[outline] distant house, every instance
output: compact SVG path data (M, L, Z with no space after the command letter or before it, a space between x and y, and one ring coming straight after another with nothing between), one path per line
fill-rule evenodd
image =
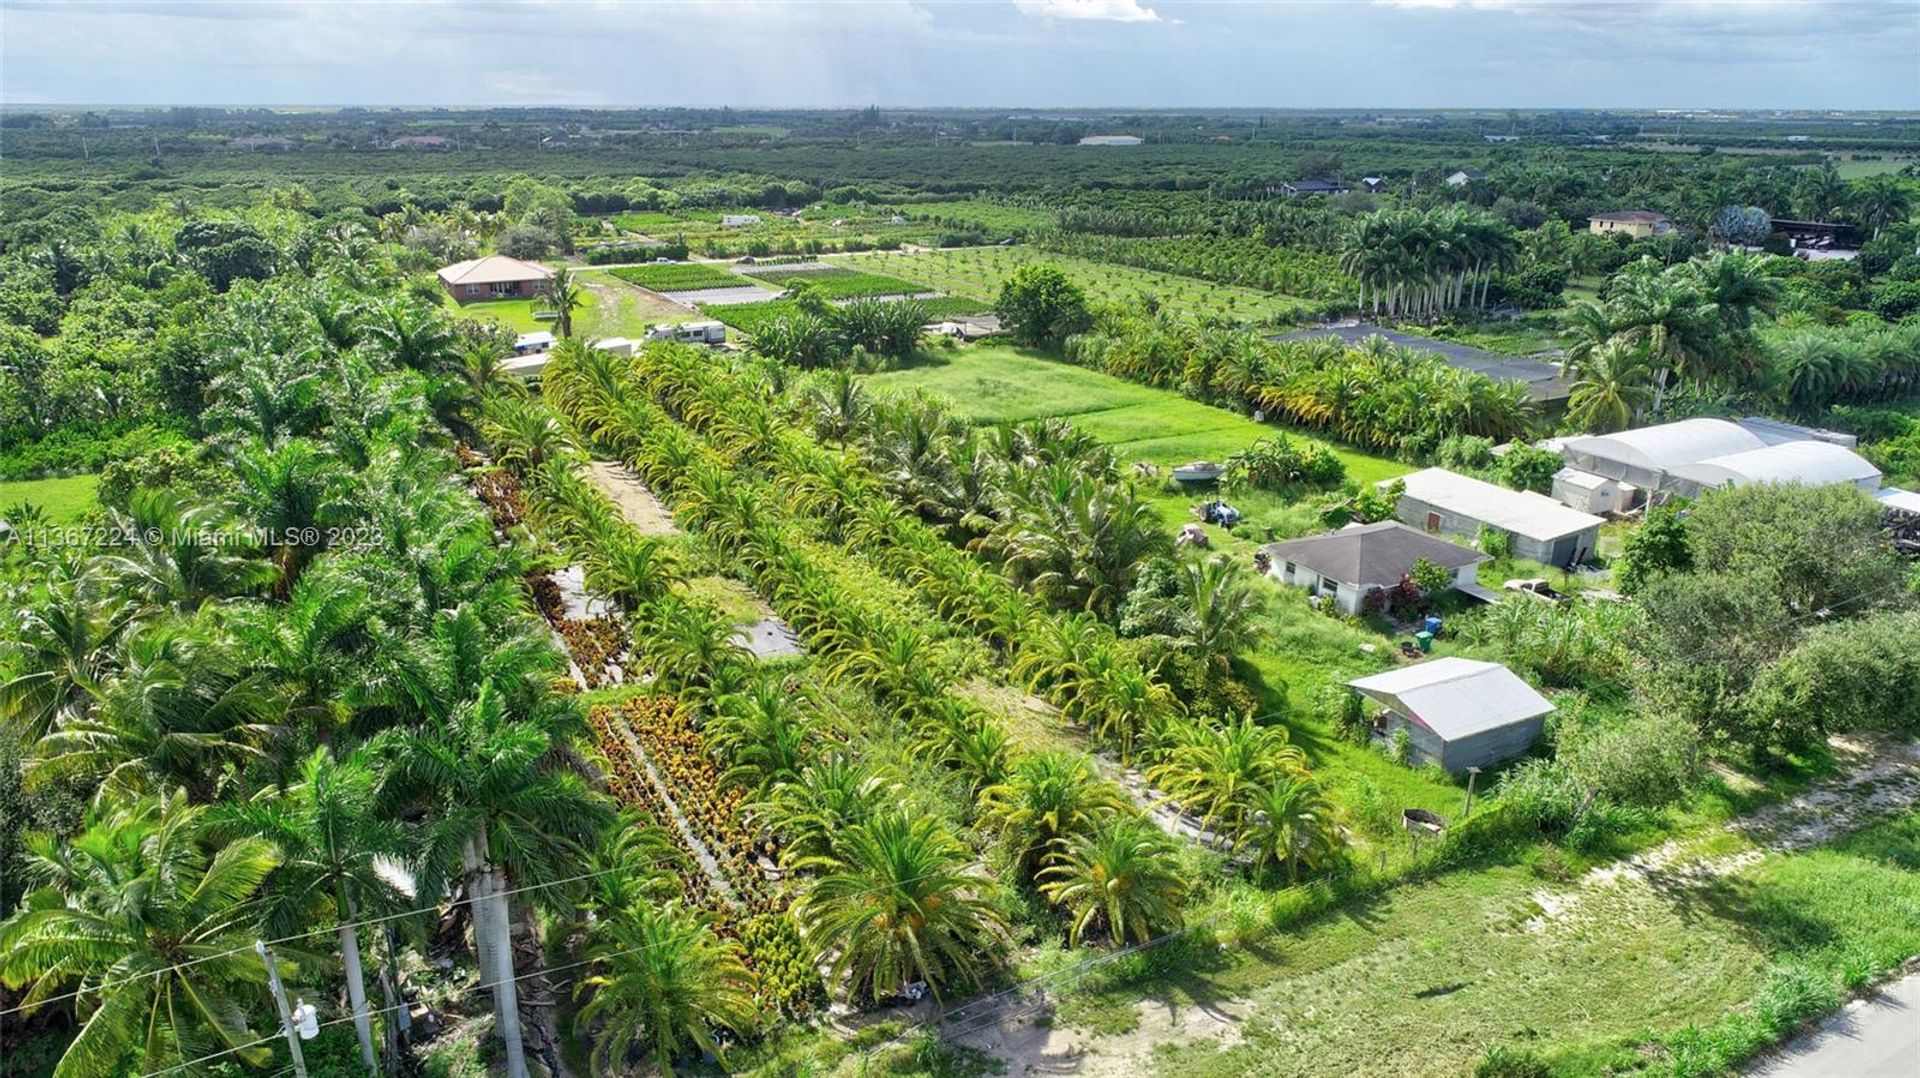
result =
M750 214L729 214L722 217L720 223L722 227L731 228L744 227L758 224L762 221L760 215Z
M1503 143L1520 141L1521 136L1515 135L1502 135L1488 134L1482 136L1487 143Z
M293 150L296 144L288 137L273 135L250 135L229 140L226 144L226 148L239 150L282 152Z
M1600 517L1573 509L1542 494L1514 490L1440 468L1429 468L1401 478L1406 488L1396 508L1399 520L1432 533L1476 537L1483 528L1506 533L1512 554L1548 565L1564 566L1588 561L1597 547L1599 529L1605 522Z
M1487 173L1475 170L1458 170L1445 178L1446 184L1451 187L1461 187L1470 183L1487 179Z
M501 255L492 255L450 265L439 270L437 275L446 291L459 303L512 298L530 298L546 294L555 272L537 264Z
M1555 710L1552 704L1510 670L1500 664L1455 657L1443 657L1348 681L1350 687L1383 709L1375 728L1389 738L1396 730L1407 730L1417 763L1434 763L1453 774L1491 765L1525 754L1541 735L1545 716Z
M1595 214L1589 218L1589 232L1595 235L1625 234L1637 239L1667 234L1672 231L1671 220L1664 215L1653 211L1629 210Z
M1140 136L1126 135L1089 135L1079 139L1079 145L1088 146L1137 146L1143 144L1143 140Z
M1280 184L1280 193L1290 198L1306 195L1334 195L1346 193L1350 188L1340 180L1322 178L1318 179L1304 179Z
M387 145L388 149L401 150L417 149L426 150L440 150L453 148L454 144L450 138L437 135L409 135L393 139Z
M1421 533L1397 522L1390 521L1364 525L1351 525L1339 531L1271 544L1262 548L1270 560L1269 574L1285 584L1305 588L1313 595L1329 599L1342 611L1351 615L1360 613L1368 593L1395 588L1418 561L1424 559L1454 572L1456 585L1474 585L1477 566L1488 559L1486 555Z
M1387 189L1389 181L1382 177L1370 177L1361 178L1361 189L1369 193L1379 193Z

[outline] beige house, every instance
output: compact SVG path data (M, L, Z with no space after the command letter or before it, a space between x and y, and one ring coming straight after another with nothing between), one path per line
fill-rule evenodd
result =
M439 270L437 276L448 293L459 303L515 298L530 298L547 293L554 271L537 264L501 255L492 255L450 265Z
M1672 230L1671 221L1664 215L1652 211L1630 210L1597 214L1589 217L1589 230L1591 234L1605 236L1617 234L1624 234L1636 239L1666 234Z

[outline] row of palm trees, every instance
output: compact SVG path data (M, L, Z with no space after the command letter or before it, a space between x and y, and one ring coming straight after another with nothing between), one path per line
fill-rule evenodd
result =
M1493 276L1516 265L1521 248L1512 227L1498 217L1454 204L1423 210L1393 208L1356 218L1340 246L1340 268L1358 284L1357 307L1374 317L1426 319L1439 316L1457 308L1484 306Z

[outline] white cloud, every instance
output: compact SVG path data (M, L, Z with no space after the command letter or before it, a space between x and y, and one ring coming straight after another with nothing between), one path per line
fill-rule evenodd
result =
M1136 23L1162 21L1158 13L1135 0L1015 0L1015 4L1022 13L1031 17L1061 20Z

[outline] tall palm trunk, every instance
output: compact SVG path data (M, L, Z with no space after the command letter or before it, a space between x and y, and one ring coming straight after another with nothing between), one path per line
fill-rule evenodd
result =
M495 1003L499 1014L500 1031L506 1046L508 1078L528 1078L514 971L509 909L510 899L505 893L508 889L504 872L499 866L489 864L484 871L488 878L487 917L489 946L494 962Z
M371 1074L378 1074L378 1060L372 1039L370 1017L365 989L364 974L356 924L357 912L343 884L337 887L338 908L345 914L338 930L344 973L355 1031L361 1047L363 1060Z

